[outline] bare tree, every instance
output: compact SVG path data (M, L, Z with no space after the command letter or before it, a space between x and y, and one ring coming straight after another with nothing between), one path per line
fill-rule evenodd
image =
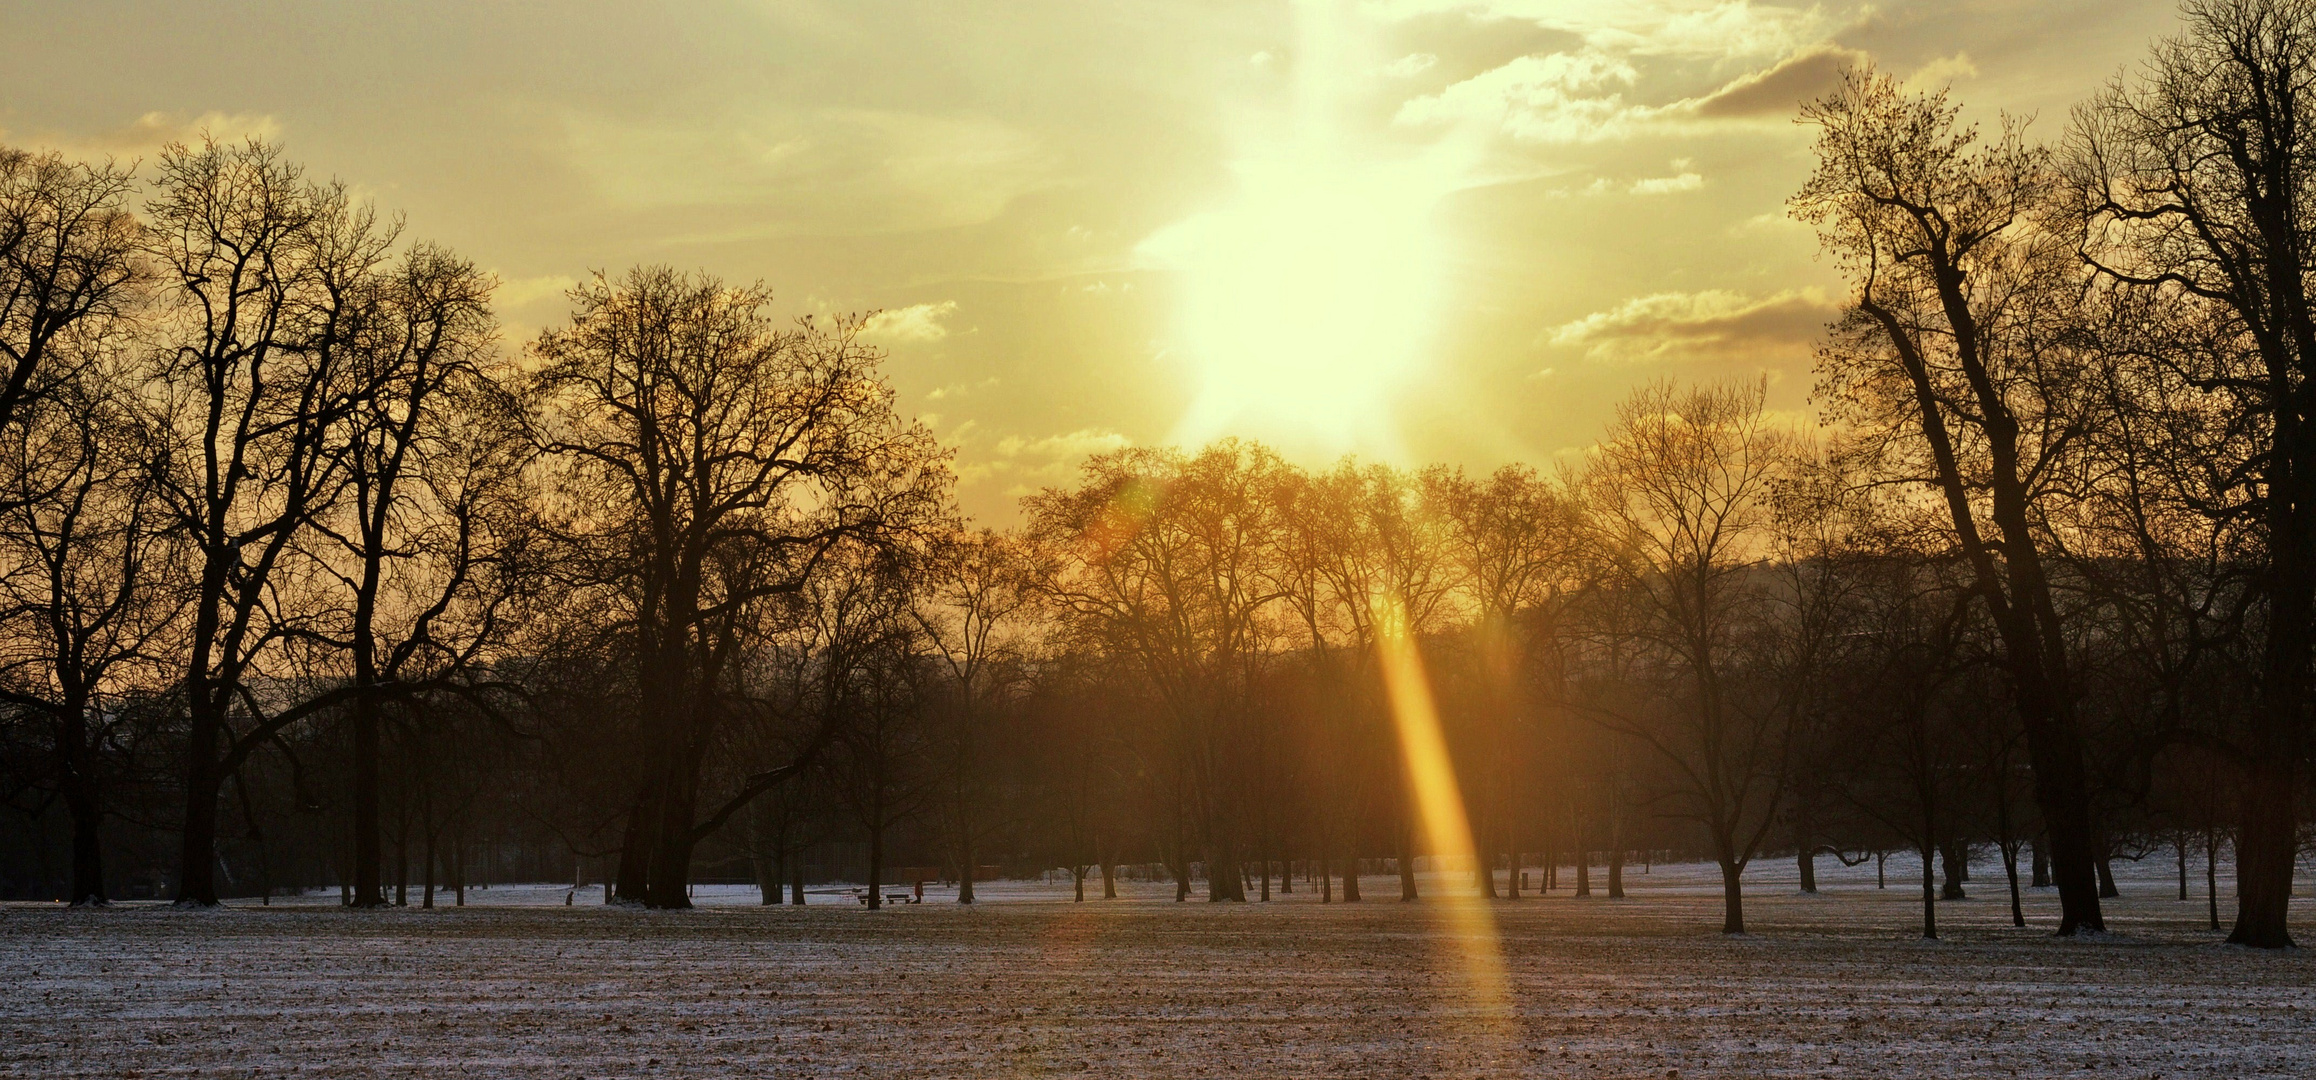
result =
M320 571L300 556L297 541L344 483L344 421L365 390L349 355L347 321L358 287L392 242L392 232L350 201L342 187L309 185L272 145L256 141L233 147L205 139L199 147L171 146L161 154L147 246L165 284L154 385L162 434L151 468L171 525L188 540L198 564L181 662L187 715L185 801L177 902L202 907L218 903L217 802L226 780L281 730L350 699L346 688L315 688L287 666L329 607L318 595Z
M350 658L353 776L353 906L380 906L379 773L381 715L399 683L439 680L479 659L476 651L496 642L497 611L517 575L485 569L520 541L515 413L486 370L493 329L487 306L490 282L470 264L436 248L420 246L360 284L345 330L357 381L365 388L345 418L344 488L338 504L317 517L317 531L329 549L314 554L342 583L349 597L343 631L331 635Z
M1539 761L1540 718L1525 675L1543 660L1538 654L1555 646L1549 639L1579 570L1582 522L1574 498L1526 466L1506 466L1482 481L1436 467L1422 474L1427 508L1446 522L1446 557L1453 565L1467 603L1477 664L1479 715L1472 733L1477 833L1483 863L1477 870L1483 895L1496 896L1490 859L1500 849L1511 857L1508 896L1519 898L1524 812L1518 804L1523 780Z
M1022 680L1022 625L1037 614L1034 569L1018 537L985 529L960 532L938 540L924 559L917 588L911 590L911 615L946 680L942 727L944 806L960 867L958 903L974 901L971 869L976 863L978 846L988 825L992 766L984 758L988 727Z
M1272 644L1262 613L1276 598L1269 562L1276 552L1270 478L1281 466L1270 450L1226 441L1191 457L1168 451L1123 450L1087 462L1085 483L1074 491L1049 490L1026 501L1034 536L1046 554L1044 587L1080 639L1126 661L1162 707L1167 728L1149 744L1161 783L1174 793L1167 811L1194 828L1205 855L1210 901L1246 899L1239 869L1247 838L1238 801L1250 777L1243 774L1251 730L1254 677ZM1188 859L1176 857L1179 892L1188 895Z
M55 786L73 823L71 903L102 906L108 898L101 841L108 781L131 699L166 689L166 649L182 608L180 545L163 527L150 476L151 438L134 391L122 383L117 359L87 362L18 413L19 424L0 428L0 472L9 483L0 493L0 557L10 569L0 575L0 698L47 729Z
M1765 384L1705 387L1684 391L1667 382L1644 387L1621 404L1581 483L1596 556L1610 572L1610 583L1641 610L1638 633L1670 680L1675 697L1664 725L1606 709L1598 713L1606 722L1656 751L1676 772L1688 811L1709 837L1724 882L1724 933L1744 933L1741 875L1772 826L1784 791L1787 711L1746 682L1737 655L1740 640L1761 602L1758 569L1765 553L1773 485L1790 458L1790 437L1769 424L1763 408Z
M2026 144L2013 125L1982 146L1974 129L1960 125L1944 94L1909 94L1888 77L1865 69L1847 73L1838 91L1804 108L1803 121L1819 128L1817 171L1793 201L1795 213L1819 226L1822 247L1839 259L1854 289L1846 316L1820 359L1822 393L1865 445L1882 456L1876 471L1913 479L1944 503L1979 597L1999 633L2005 669L2024 725L2062 900L2061 934L2103 929L2093 866L2100 843L2092 813L2066 633L2045 560L2050 543L2038 515L2090 415L2083 358L2075 346L2073 257L2031 218L2050 205L2057 182L2047 154Z
M2107 280L2194 308L2207 345L2127 356L2148 382L2173 389L2164 404L2188 411L2215 409L2228 418L2212 457L2231 466L2204 508L2218 519L2251 522L2258 535L2250 556L2262 605L2256 698L2223 746L2243 774L2237 854L2238 910L2231 942L2269 948L2290 946L2287 911L2298 844L2296 802L2311 719L2311 650L2316 647L2316 306L2311 297L2316 221L2308 203L2316 160L2316 7L2302 0L2188 0L2183 34L2157 45L2147 65L2077 112L2067 170L2086 257Z
M578 308L569 327L547 331L536 342L539 446L561 463L563 533L610 554L600 586L622 605L635 669L633 750L642 764L619 867L619 895L656 907L687 907L690 860L696 843L757 794L793 774L799 761L759 774L715 807L701 805L703 765L724 718L727 671L767 599L803 588L840 543L893 538L933 523L946 513L947 457L921 425L901 423L876 368L881 354L857 341L852 322L779 329L765 313L768 292L658 268L634 270L619 284L599 276L572 293ZM834 735L834 727L805 747L806 761Z
M99 353L73 340L87 327L110 324L135 304L140 268L141 230L126 206L134 182L130 168L72 162L55 153L35 154L0 146L0 364L0 432L21 421L24 409Z

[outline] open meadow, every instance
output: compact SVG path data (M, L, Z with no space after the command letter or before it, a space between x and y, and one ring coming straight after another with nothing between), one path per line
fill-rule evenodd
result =
M1266 904L1173 903L1166 885L1135 882L1119 900L1070 903L1066 886L1001 882L974 908L936 902L869 912L830 892L804 908L761 908L739 889L704 890L698 911L654 912L563 903L560 886L470 891L468 908L344 912L328 897L194 913L128 906L97 913L23 904L0 909L0 1075L33 1077L228 1076L1230 1076L1917 1077L2296 1077L2316 1061L2316 961L2304 953L2224 947L2155 859L2127 871L2107 936L2066 942L2048 936L2057 905L2047 889L2029 894L2029 930L2010 929L2001 883L1984 867L1969 900L1940 905L1943 941L1921 942L1911 861L1891 860L1891 888L1875 890L1871 866L1822 869L1820 895L1795 894L1790 864L1762 864L1749 877L1749 937L1723 938L1710 866L1661 867L1631 875L1628 899L1549 897L1491 903L1510 999L1494 1009L1474 998L1455 898L1398 903L1392 879L1371 878L1365 903L1321 905L1305 890ZM1426 880L1435 897L1459 883Z

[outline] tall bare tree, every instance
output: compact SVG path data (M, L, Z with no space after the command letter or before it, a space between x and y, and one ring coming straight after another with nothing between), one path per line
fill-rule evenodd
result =
M71 903L102 906L108 899L101 836L107 813L106 787L118 769L114 751L137 698L160 699L168 684L165 660L172 635L182 630L181 546L164 526L148 469L152 435L134 387L123 383L118 357L84 363L17 413L19 423L0 428L0 508L0 560L8 569L0 575L0 699L46 729L56 791L72 821Z
M573 291L577 309L568 327L547 331L535 342L538 445L561 463L566 534L599 550L603 589L619 598L635 664L633 752L641 766L617 876L620 896L656 907L687 908L691 856L697 842L753 796L794 772L795 762L761 774L715 808L701 806L703 765L725 719L728 672L767 599L802 588L840 543L894 537L932 525L946 513L947 457L923 426L901 421L877 367L882 355L856 338L853 321L779 328L767 313L768 291L647 267L617 282L600 276ZM828 741L808 742L807 758Z
M979 843L989 825L993 765L984 758L990 725L1022 680L1025 624L1037 615L1034 568L1018 536L981 528L937 539L924 559L911 595L911 616L945 679L938 740L944 750L943 800L960 872L958 903L974 902L973 874Z
M2301 0L2190 0L2182 6L2186 30L2156 46L2147 64L2077 111L2067 167L2086 256L2105 279L2193 309L2205 344L2133 356L2145 382L2170 388L2166 407L2217 410L2227 417L2214 457L2232 466L2204 506L2215 518L2253 523L2258 536L2252 552L2262 606L2257 700L2221 744L2242 771L2237 854L2238 910L2230 941L2261 947L2288 947L2287 911L2298 844L2297 800L2311 725L2311 650L2316 647L2316 305L2310 294L2316 262L2316 5Z
M1946 506L1954 541L1973 571L1976 592L1999 633L2002 659L2026 732L2062 903L2060 934L2103 929L2093 862L2102 845L2092 810L2066 632L2046 561L2050 540L2040 512L2091 414L2086 365L2075 341L2073 255L2033 218L2052 203L2058 181L2047 152L2028 145L2013 124L1983 145L1942 93L1915 94L1872 70L1854 70L1831 95L1804 107L1803 120L1819 129L1816 172L1792 202L1796 214L1818 226L1823 248L1839 260L1853 287L1846 314L1820 361L1822 392L1887 474L1914 479Z
M1738 649L1762 603L1760 574L1775 483L1791 459L1790 436L1770 424L1764 409L1765 383L1681 389L1666 381L1643 387L1619 406L1607 437L1598 447L1581 482L1595 556L1609 573L1608 585L1638 607L1637 633L1670 683L1669 720L1659 724L1621 710L1596 710L1606 723L1654 750L1675 771L1688 815L1702 825L1721 871L1724 889L1724 933L1744 933L1741 875L1774 824L1786 781L1787 711L1746 674Z
M279 732L352 697L344 687L317 689L288 663L329 614L320 571L297 547L312 518L336 498L345 479L345 420L367 390L350 355L350 318L363 280L387 251L394 234L339 186L308 184L276 147L258 140L233 146L206 139L199 146L164 149L148 207L148 248L164 286L154 377L162 435L152 465L162 504L198 562L182 659L186 722L185 803L177 902L204 907L218 902L217 802L227 779Z

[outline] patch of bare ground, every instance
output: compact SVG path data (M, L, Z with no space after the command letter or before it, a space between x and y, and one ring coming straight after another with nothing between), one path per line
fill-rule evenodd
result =
M2061 942L2048 936L2056 902L2036 895L2029 930L2011 930L1999 882L1979 882L1970 901L1941 905L1943 942L1918 941L1918 895L1896 879L1887 891L1856 871L1831 874L1827 893L1800 897L1766 871L1749 901L1750 936L1722 938L1716 897L1699 868L1655 868L1622 901L1555 896L1489 903L1511 997L1496 1006L1473 992L1471 942L1444 900L1321 905L1306 890L1266 905L1173 904L1164 886L1136 885L1126 899L1071 904L1061 886L1008 887L970 910L941 902L869 912L847 904L770 908L730 902L676 914L561 905L559 890L494 890L489 904L431 911L345 912L315 901L200 913L131 908L79 913L28 905L0 908L0 1075L53 1077L246 1076L421 1077L1231 1075L1685 1077L2305 1077L2316 1060L2316 960L2219 946L2198 900L2181 903L2156 874L2127 882L2105 938ZM1369 896L1396 895L1395 881L1376 878Z

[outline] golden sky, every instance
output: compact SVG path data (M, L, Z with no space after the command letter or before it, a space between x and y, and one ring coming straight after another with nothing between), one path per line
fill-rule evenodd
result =
M770 284L794 313L872 310L902 401L958 448L966 508L1002 523L1019 493L1068 480L1084 453L1112 446L1250 434L1315 465L1343 452L1489 468L1513 458L1545 462L1595 440L1607 406L1638 381L1768 373L1776 406L1805 408L1812 344L1837 286L1782 203L1808 173L1808 134L1792 124L1793 104L1860 55L1920 85L1950 84L1976 115L2031 114L2042 137L2059 134L2069 106L2139 57L2174 21L2169 0L1771 4L1729 0L979 0L755 0L748 2L58 3L0 0L0 142L135 158L198 129L275 136L316 175L339 177L502 277L499 308L512 341L559 317L562 291L588 270L657 261Z

